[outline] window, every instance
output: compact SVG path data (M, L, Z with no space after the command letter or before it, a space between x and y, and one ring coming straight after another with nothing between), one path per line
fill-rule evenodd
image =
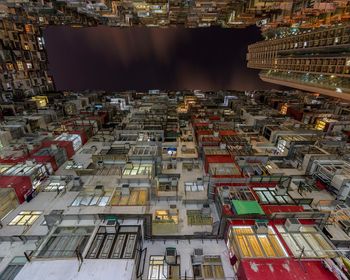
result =
M274 231L272 227L268 225L268 232L263 234L261 233L257 234L252 226L234 226L230 228L228 240L227 245L230 251L233 253L237 251L235 248L236 246L242 258L254 258L258 257L269 258L273 258L286 257L287 253L286 252Z
M100 227L88 251L87 258L98 259L130 259L134 258L135 253L138 242L138 236L139 226L122 226L118 228L110 226L108 227Z
M42 213L41 211L22 211L8 224L11 225L26 226L31 225L37 220Z
M197 182L185 182L185 191L188 192L193 192L204 191L204 185L202 183L198 184Z
M32 63L26 63L27 69L32 69Z
M64 189L66 185L65 186L64 182L50 182L49 185L47 185L44 189L44 191L49 191L47 192L56 191L60 191Z
M32 26L30 24L26 24L25 27L25 31L28 33L32 32Z
M253 189L259 198L260 202L260 203L265 204L295 204L294 200L290 197L287 193L283 195L278 195L275 188L255 188Z
M287 231L285 227L279 225L275 227L277 228L286 243L293 253L294 257L311 258L332 258L337 255L332 251L332 247L330 245L323 236L319 233L315 227L311 226L303 226L297 231L293 232Z
M37 252L37 256L50 258L51 257L55 258L60 257L72 257L76 256L76 250L80 250L81 253L84 249L90 236L94 229L94 227L58 227L45 244L41 251Z
M206 280L206 278L213 279L221 279L225 278L220 256L205 256L204 259L204 263L202 267L203 269L203 275Z
M42 37L37 37L38 45L39 50L43 50L44 48L44 41Z
M167 279L168 271L168 266L165 262L164 256L150 256L149 264L149 268L148 279Z
M74 201L73 200L72 206L106 206L108 203L110 199L110 194L105 193L105 194L85 193L80 193Z
M71 141L73 143L73 147L74 151L77 151L82 145L82 143L80 135L76 134L62 134L55 139L57 141Z
M123 176L129 176L146 175L150 175L152 172L152 164L127 164L123 172Z
M16 276L23 267L27 261L25 257L19 256L18 257L14 257L7 267L5 269L0 275L0 280L11 280L15 279Z
M23 71L24 70L23 63L22 61L18 61L16 62L17 66L17 67L19 71Z
M14 69L14 67L12 63L6 63L6 66L9 71L13 71Z
M66 170L77 169L83 169L83 165L82 164L78 164L70 162L69 161L65 168Z

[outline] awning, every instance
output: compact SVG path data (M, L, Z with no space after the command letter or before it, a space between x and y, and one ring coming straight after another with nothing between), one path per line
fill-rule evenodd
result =
M265 214L261 207L260 206L257 201L245 201L237 200L233 200L231 201L234 212L238 215L260 214L263 215Z

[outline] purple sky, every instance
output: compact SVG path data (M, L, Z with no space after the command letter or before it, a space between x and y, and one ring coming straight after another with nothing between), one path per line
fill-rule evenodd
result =
M196 29L174 28L161 29L141 27L129 28L114 28L103 26L88 28L73 28L65 26L50 26L44 32L49 59L49 69L54 78L58 90L83 90L87 89L116 90L133 90L166 89L170 90L193 89L213 90L228 89L245 90L275 88L276 86L262 82L258 76L258 71L246 68L246 53L248 44L261 40L259 31L255 26L244 29L230 29L212 28Z

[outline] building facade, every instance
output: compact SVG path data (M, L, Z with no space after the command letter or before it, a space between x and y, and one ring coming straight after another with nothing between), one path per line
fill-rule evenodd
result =
M262 70L260 74L261 79L268 82L313 92L349 99L348 95L350 92L350 56L349 48L350 44L350 26L346 24L339 24L328 28L306 29L287 28L271 30L265 33L265 40L249 46L247 55L248 67Z

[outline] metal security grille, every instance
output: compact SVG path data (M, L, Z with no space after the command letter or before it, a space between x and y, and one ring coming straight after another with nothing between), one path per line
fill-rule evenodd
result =
M9 264L5 269L0 275L0 280L13 280L26 263L26 258L24 257L15 257Z
M137 242L139 234L139 226L132 226L124 227L122 226L118 228L105 226L101 226L98 231L90 248L87 255L87 258L98 259L130 259L134 258L135 252L137 246Z

